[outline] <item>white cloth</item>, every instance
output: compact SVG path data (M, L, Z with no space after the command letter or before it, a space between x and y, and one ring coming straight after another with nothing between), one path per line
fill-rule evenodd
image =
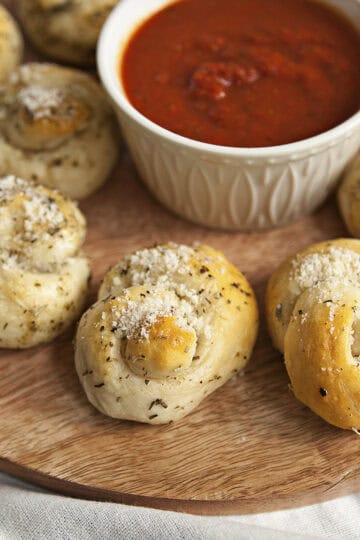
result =
M154 540L271 540L314 539L318 538L353 540L360 539L360 494L346 497L325 503L298 509L253 515L218 517L201 517L116 504L79 500L50 493L0 474L0 540L95 540L99 539Z

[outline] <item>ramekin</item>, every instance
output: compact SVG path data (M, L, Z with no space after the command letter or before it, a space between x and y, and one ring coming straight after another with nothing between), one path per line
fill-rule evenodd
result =
M218 146L200 142L177 135L159 126L145 117L132 106L126 95L120 78L119 67L128 42L136 28L150 16L175 0L122 0L115 8L104 25L98 45L98 68L103 85L112 99L125 138L139 173L155 197L175 213L193 222L210 227L231 230L256 230L285 225L315 210L323 201L335 185L342 171L358 150L360 143L360 112L333 129L311 138L291 144L262 148L242 148ZM360 31L360 2L356 0L322 0L327 4L334 5L351 20Z

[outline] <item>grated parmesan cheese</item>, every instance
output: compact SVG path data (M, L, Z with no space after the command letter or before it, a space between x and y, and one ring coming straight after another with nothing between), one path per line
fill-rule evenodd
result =
M136 309L130 303L125 316L119 315L120 326L125 336L137 335L147 339L149 326L160 317L173 315L179 327L189 330L193 329L198 334L203 334L206 339L210 339L212 334L209 322L215 296L218 292L216 284L211 284L209 278L205 286L203 276L195 271L190 261L199 257L193 247L171 243L167 245L141 250L126 257L118 268L119 274L112 276L112 287L122 290L132 286L148 286L151 294L146 296L141 303L136 303ZM206 293L199 295L199 290L205 291L206 287Z
M63 231L67 221L62 211L54 198L49 196L49 192L42 186L34 185L20 178L13 176L8 176L0 179L0 211L1 219L0 228L1 232L0 241L0 264L4 270L17 267L27 267L30 261L39 268L43 265L49 268L52 264L50 260L44 261L39 259L33 260L33 254L38 245L43 246L55 246L58 239L53 236L59 231ZM44 248L46 255L51 255L57 251ZM63 237L63 232L60 233L60 242Z
M148 339L150 327L156 323L160 318L172 316L175 310L176 299L173 294L169 293L157 296L156 291L151 291L156 294L149 295L140 303L129 299L124 308L118 310L113 307L112 310L113 317L112 326L120 336L129 339Z
M40 186L34 186L22 179L12 176L8 176L0 180L0 205L9 204L19 196L22 202L23 232L18 234L25 240L31 240L34 235L48 235L49 230L58 228L64 224L65 218L56 201L48 196L45 190Z
M327 253L316 253L310 254L304 257L297 256L292 263L293 265L292 279L294 279L300 289L304 289L315 286L322 282L331 280L340 282L344 285L358 285L360 282L360 254L347 249L332 246Z
M317 302L325 304L328 308L328 319L330 323L329 333L333 335L335 331L334 323L336 310L342 301L343 287L352 286L360 287L360 254L354 251L344 248L331 246L327 252L309 254L305 256L298 255L292 262L292 269L290 277L295 283L300 293L309 288L314 288L317 293ZM301 320L302 325L307 319L307 313L302 313ZM353 310L357 309L354 305Z
M20 90L17 96L17 100L20 105L26 108L29 114L36 120L43 118L50 118L54 113L54 109L56 109L64 102L65 94L63 90L57 88L53 88L40 85L31 85Z

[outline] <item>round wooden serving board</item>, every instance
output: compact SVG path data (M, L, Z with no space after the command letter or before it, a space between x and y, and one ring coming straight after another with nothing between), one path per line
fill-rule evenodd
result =
M22 352L0 351L0 469L47 488L70 495L203 514L220 514L260 512L313 503L339 496L360 488L359 459L360 439L353 433L331 427L294 399L288 388L288 381L281 357L273 350L262 320L258 342L253 356L243 375L234 378L204 401L195 412L179 422L165 426L151 426L115 420L103 416L87 402L74 369L72 340L74 329L51 344ZM265 285L270 273L285 256L313 242L346 235L332 200L317 213L289 227L259 234L234 234L212 231L184 222L161 207L149 194L139 180L129 157L123 152L116 172L101 191L80 205L88 220L89 230L85 250L91 259L94 276L89 304L94 299L101 277L109 266L134 249L169 240L183 243L206 242L222 250L247 276L253 285L262 309Z
M102 415L87 402L74 369L72 340L73 330L53 343L23 352L0 351L0 466L2 470L54 490L77 496L200 513L226 513L259 512L323 500L360 488L358 457L360 440L353 432L345 432L327 425L297 401L288 390L288 381L281 357L272 348L263 323L256 350L243 376L236 377L205 400L196 411L178 423L158 427L113 420ZM88 219L89 231L85 249L91 259L94 273L91 302L104 272L125 254L140 247L169 240L190 243L196 240L208 243L222 250L247 276L255 288L260 305L263 301L264 289L269 274L285 256L312 242L345 234L334 204L330 203L316 214L286 228L259 234L230 234L210 231L187 223L173 216L156 203L141 184L127 155L123 154L117 172L101 191L81 205Z

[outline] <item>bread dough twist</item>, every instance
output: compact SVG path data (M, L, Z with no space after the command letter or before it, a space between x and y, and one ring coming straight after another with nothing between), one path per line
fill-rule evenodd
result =
M8 11L0 4L0 83L7 79L12 72L17 68L20 63L23 52L23 42L21 34L17 24Z
M64 198L60 193L13 176L0 178L0 347L13 348L26 348L52 339L68 327L80 313L87 293L90 273L88 260L80 251L86 232L85 219L74 203Z
M339 208L348 230L355 237L360 238L360 153L351 164L346 171L338 191L338 200Z
M13 74L7 84L0 88L0 174L15 174L60 190L67 196L78 199L88 196L101 186L106 180L117 159L118 147L118 133L115 118L104 94L100 87L90 76L79 71L48 64L31 63L23 66Z
M125 258L107 273L99 291L99 300L82 317L77 333L75 362L80 380L91 403L105 414L113 417L155 424L162 424L181 418L190 412L210 393L223 384L234 374L243 368L248 361L257 335L258 315L256 300L253 291L243 274L227 261L223 254L207 246L190 247L173 243L139 251Z
M324 419L330 423L341 428L358 430L360 426L360 241L352 239L339 239L312 245L286 261L271 276L267 289L266 303L268 326L274 345L285 355L285 364L291 383L291 387L296 397Z
M95 53L97 40L101 29L106 18L118 0L20 0L19 7L19 13L23 24L30 38L39 49L50 58L64 62L82 65L91 65L95 63Z

